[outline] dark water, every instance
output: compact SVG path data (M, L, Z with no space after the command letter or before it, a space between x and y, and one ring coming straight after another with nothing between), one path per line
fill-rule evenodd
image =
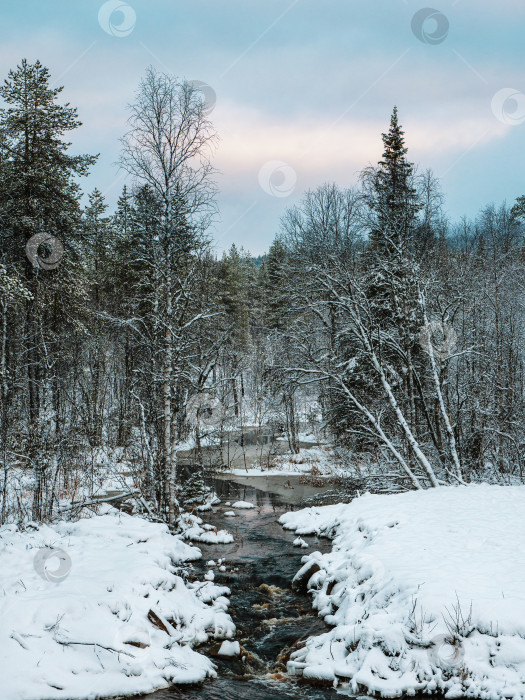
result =
M340 699L344 696L338 695L333 689L318 688L302 685L255 679L251 680L220 678L206 683L202 687L186 688L182 686L175 688L158 692L148 696L144 696L144 700L151 698L167 700L174 700L180 698L204 698L208 700L231 700L241 698L249 700L270 700L274 698L307 698L311 700L324 700L328 698L336 698Z
M309 597L291 592L291 580L301 565L301 558L305 553L317 550L327 551L331 548L328 540L305 536L310 546L308 550L293 547L294 534L284 530L277 522L280 515L293 507L285 502L285 497L229 481L213 480L212 485L222 501L219 506L203 514L204 520L233 533L235 541L228 545L199 545L203 553L202 560L194 565L194 578L201 578L207 569L205 562L211 560L226 559L227 571L222 573L214 566L215 583L228 585L232 591L229 611L237 627L236 639L248 654L245 663L238 659L225 659L215 656L220 644L211 643L198 649L210 656L216 664L219 677L200 686L178 686L146 696L153 700L166 700L178 698L191 698L231 700L242 698L257 700L269 700L273 698L302 698L321 699L341 697L331 688L318 688L310 686L286 675L286 660L296 644L310 635L323 632L327 627L312 609ZM235 518L224 516L225 501L245 500L256 504L256 509L238 510Z
M310 598L290 590L291 582L300 565L303 554L318 550L324 552L331 549L329 540L303 536L310 546L307 550L293 547L294 534L283 529L277 522L281 513L316 503L351 501L351 484L343 494L329 485L320 486L316 497L292 479L294 489L286 492L279 488L280 494L221 479L214 479L209 482L221 499L219 506L203 514L203 520L233 533L235 541L228 545L200 545L204 557L192 567L195 578L202 580L208 560L225 559L228 571L222 573L214 566L215 583L228 585L231 591L229 611L237 627L236 638L248 655L245 663L238 659L222 659L215 655L221 643L213 643L200 647L199 651L211 657L217 667L218 678L209 680L198 686L177 686L144 696L145 700L174 700L180 698L208 700L267 700L293 698L309 700L323 700L347 697L369 700L365 695L353 696L347 691L338 692L331 687L314 687L297 678L286 676L286 660L296 644L310 635L322 633L327 628L312 610ZM232 509L224 503L245 500L256 504L257 508L249 510L236 510L238 516L234 518L224 516L224 512ZM415 694L410 700L428 700L428 695ZM276 587L268 590L263 584Z

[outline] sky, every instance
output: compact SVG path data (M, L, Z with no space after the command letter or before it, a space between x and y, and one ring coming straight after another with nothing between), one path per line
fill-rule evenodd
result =
M525 4L520 0L449 0L427 6L419 0L211 0L40 0L0 0L0 65L2 78L24 58L40 61L50 69L55 85L64 85L63 98L77 108L83 125L70 136L74 153L101 153L83 187L87 192L98 186L112 208L128 178L117 166L121 136L126 132L127 108L148 65L209 86L205 94L216 96L210 116L220 137L213 162L218 169L219 215L211 230L218 253L234 243L257 255L266 251L279 229L279 220L288 207L299 203L305 191L330 180L345 188L356 185L360 170L381 157L381 132L387 130L392 107L397 104L411 160L424 170L430 167L441 182L447 215L453 220L473 216L488 203L512 202L525 192L523 165L525 158L525 43L523 39Z

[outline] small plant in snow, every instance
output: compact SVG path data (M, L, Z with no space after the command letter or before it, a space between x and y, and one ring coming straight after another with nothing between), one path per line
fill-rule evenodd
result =
M470 605L469 613L466 617L463 613L459 599L456 593L457 603L452 606L452 610L446 608L447 616L443 616L445 623L450 634L453 639L459 639L468 637L472 633L475 628L472 623L472 602Z
M424 623L424 614L422 608L420 608L420 616L418 620L417 607L417 598L413 596L412 606L408 618L408 624L410 632L417 638L421 639L423 635Z

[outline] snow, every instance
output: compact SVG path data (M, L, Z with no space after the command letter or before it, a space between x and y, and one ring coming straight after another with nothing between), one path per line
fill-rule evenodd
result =
M233 511L228 511L224 512L224 515L230 517L235 517L236 515L237 514Z
M217 531L212 525L204 524L201 518L192 514L187 513L182 515L178 522L183 538L187 539L191 541L209 544L227 544L234 541L233 535L225 530L221 530Z
M291 654L288 672L349 685L351 692L367 692L389 697L418 692L440 692L450 697L523 698L525 694L525 528L522 521L525 510L525 486L472 485L465 487L444 487L393 495L364 495L353 502L286 513L279 521L300 535L315 533L333 538L332 553L314 552L303 557L304 567L296 579L307 571L315 608L332 629L307 641L305 647Z
M226 640L222 642L222 643L218 653L219 656L229 657L238 656L240 655L240 643L237 641L230 641Z
M298 547L304 548L308 548L309 546L305 540L300 537L297 537L293 542L293 546Z
M287 454L273 456L269 467L250 466L233 468L228 472L238 476L266 476L270 475L293 476L301 475L318 477L318 478L338 476L344 476L347 472L330 447L325 446L313 446L309 448L301 448L298 454Z
M250 509L255 508L255 504L245 501L238 501L232 504L233 509L234 508L241 509Z
M212 510L212 507L219 504L220 500L214 492L211 492L207 497L204 504L197 506L196 510L199 512L203 512L207 511Z
M123 514L106 506L103 514L79 520L18 529L14 524L0 527L0 679L2 700L21 700L93 698L148 692L177 683L197 682L216 674L212 662L192 648L212 638L221 639L234 637L235 626L227 612L229 588L208 582L184 583L177 565L200 558L200 551L170 534L166 526Z
M256 467L246 469L242 468L235 468L223 473L231 474L235 476L239 476L248 477L252 476L257 477L280 476L292 476L311 475L312 464L306 464L302 465L287 463L289 465L285 467L260 468ZM320 478L332 476L332 474L315 474Z

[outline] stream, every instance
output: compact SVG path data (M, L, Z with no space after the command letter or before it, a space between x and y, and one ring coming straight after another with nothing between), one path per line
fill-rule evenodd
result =
M206 561L223 559L228 570L222 573L214 566L215 583L227 585L231 590L229 611L237 627L236 639L247 653L245 663L237 658L216 656L221 643L212 642L199 647L199 651L211 657L217 666L218 677L198 686L176 686L143 697L153 700L173 700L177 698L193 698L231 700L243 698L258 700L289 697L319 699L342 697L333 688L314 687L286 674L286 661L295 645L310 635L322 633L328 628L312 609L310 597L291 590L291 581L301 565L301 556L314 550L329 551L331 546L329 540L305 536L309 549L293 547L294 534L283 529L277 521L281 513L302 507L324 492L330 501L330 486L308 486L293 478L271 483L259 483L260 489L246 483L238 483L225 476L211 479L209 483L221 499L220 504L202 515L204 520L221 529L228 529L234 535L234 542L226 545L199 545L204 557L193 565L193 577L201 580L208 569ZM257 506L253 509L236 511L237 517L224 516L224 512L232 509L224 504L240 500L249 501Z

